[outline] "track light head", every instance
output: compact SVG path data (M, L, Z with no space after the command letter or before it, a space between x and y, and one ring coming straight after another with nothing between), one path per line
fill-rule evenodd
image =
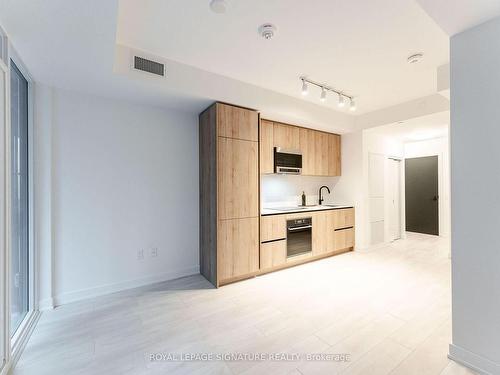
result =
M321 95L320 97L320 101L325 102L326 100L326 91L324 87L322 87Z
M303 96L306 96L308 93L308 87L307 82L303 79L302 81L303 85L302 83L302 88L301 92Z
M339 94L338 101L338 107L341 108L345 107L345 99L343 95L341 94Z
M356 104L354 98L351 98L350 101L350 108L349 108L352 112L356 111Z

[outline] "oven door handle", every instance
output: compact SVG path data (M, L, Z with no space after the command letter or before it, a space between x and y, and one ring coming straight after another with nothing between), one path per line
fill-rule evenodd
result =
M289 227L288 230L291 231L295 231L299 230L308 229L312 228L312 225L306 225L308 226L294 227Z

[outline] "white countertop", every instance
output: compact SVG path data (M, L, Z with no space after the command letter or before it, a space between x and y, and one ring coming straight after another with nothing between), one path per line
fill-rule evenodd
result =
M269 215L284 214L288 214L306 212L326 210L330 210L346 208L353 208L353 205L343 204L327 204L323 205L305 206L306 207L298 206L289 206L295 209L280 209L280 207L274 207L276 208L268 207L263 207L261 210L261 215L264 216Z

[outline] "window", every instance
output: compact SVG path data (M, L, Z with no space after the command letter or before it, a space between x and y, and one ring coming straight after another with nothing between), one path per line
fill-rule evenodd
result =
M16 65L11 61L10 84L11 94L10 98L11 108L11 132L10 137L11 159L11 174L10 178L11 186L11 235L10 274L10 317L11 337L15 333L30 310L29 301L29 266L30 262L29 255L29 189L28 180L29 176L28 163L28 118L29 114L28 105L28 82Z

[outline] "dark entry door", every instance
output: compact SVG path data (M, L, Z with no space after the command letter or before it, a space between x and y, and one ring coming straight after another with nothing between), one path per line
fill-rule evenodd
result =
M411 158L405 160L405 195L406 217L406 231L415 232L435 235L439 235L438 173L438 156L431 156L427 157Z

